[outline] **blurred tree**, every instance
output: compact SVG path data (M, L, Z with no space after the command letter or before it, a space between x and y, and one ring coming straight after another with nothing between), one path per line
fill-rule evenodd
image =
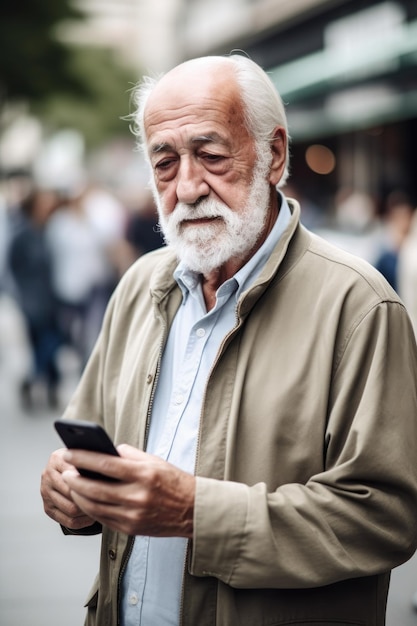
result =
M117 63L113 52L108 49L65 44L54 36L57 29L66 20L80 20L86 17L80 10L73 7L70 0L2 0L0 8L0 104L9 106L20 101L26 103L30 109L44 124L51 131L65 127L80 129L86 140L87 147L95 145L114 133L128 133L128 124L120 119L129 113L129 91L137 77Z
M111 50L95 48L75 47L72 52L71 67L76 75L89 85L90 93L88 97L80 98L77 90L70 94L58 93L51 94L49 98L38 106L34 106L34 111L51 130L59 128L74 127L81 131L85 139L87 148L94 147L114 135L129 134L129 123L122 118L130 113L130 92L139 76L138 72L131 71L117 64Z
M70 63L71 52L68 47L54 38L54 27L64 19L81 19L83 14L71 6L69 0L2 0L0 11L0 40L1 44L0 67L0 97L2 101L12 102L16 100L41 101L48 97L51 92L77 92L81 95L88 94L88 87L73 70Z

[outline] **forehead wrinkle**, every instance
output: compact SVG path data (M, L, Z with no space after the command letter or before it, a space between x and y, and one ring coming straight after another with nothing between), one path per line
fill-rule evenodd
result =
M198 135L190 138L190 145L198 144L213 143L218 143L224 145L228 143L220 134L214 131L207 134ZM163 152L175 151L175 149L171 143L163 141L151 145L150 150L150 154L157 154Z

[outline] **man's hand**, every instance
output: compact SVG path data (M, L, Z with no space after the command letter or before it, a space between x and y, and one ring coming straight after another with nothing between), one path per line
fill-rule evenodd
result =
M96 521L84 513L72 499L68 485L63 479L63 472L76 470L63 458L67 453L67 449L59 449L52 454L46 467L42 475L41 484L41 493L44 503L44 509L48 516L65 527L72 530L79 530L92 525Z
M193 518L195 491L195 477L183 471L156 456L140 451L130 445L124 444L117 447L120 457L78 450L67 451L63 457L71 466L63 473L63 478L69 491L71 499L88 518L95 520L113 529L130 535L167 536L178 536L191 538L193 533ZM89 479L79 475L74 466L95 471L118 480L118 482L110 482Z

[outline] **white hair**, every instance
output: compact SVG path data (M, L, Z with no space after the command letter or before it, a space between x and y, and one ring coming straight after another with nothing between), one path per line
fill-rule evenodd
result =
M256 63L247 57L239 54L234 54L224 57L218 56L206 57L189 61L187 63L203 61L207 60L228 62L233 65L237 84L240 90L244 110L245 124L248 131L253 137L257 145L265 145L274 139L274 130L278 125L285 129L287 140L285 167L284 172L277 186L280 187L284 185L289 175L289 136L284 104L277 90L266 72ZM131 117L133 121L132 132L137 137L139 147L143 150L146 160L148 156L144 123L144 113L149 96L162 77L162 75L156 78L145 76L133 92L133 102L136 108Z

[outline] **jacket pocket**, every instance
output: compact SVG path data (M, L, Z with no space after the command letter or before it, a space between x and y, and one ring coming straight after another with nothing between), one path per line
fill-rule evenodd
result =
M97 606L99 589L99 574L97 574L97 575L92 586L85 602L84 607L91 608L89 607L94 608Z
M86 601L84 605L87 609L84 626L97 626L96 619L96 615L98 602L99 590L99 577L98 574L87 597Z
M338 620L330 620L326 619L322 620L312 619L311 620L307 619L308 620L284 621L277 622L272 626L365 626L365 623L361 621L345 621L337 619Z

